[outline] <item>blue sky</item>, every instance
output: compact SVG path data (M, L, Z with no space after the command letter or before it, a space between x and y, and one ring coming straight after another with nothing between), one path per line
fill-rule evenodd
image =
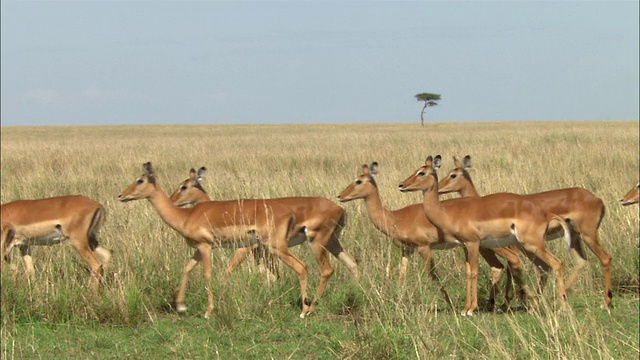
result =
M376 2L354 1L290 1L286 2L158 1L1 1L1 125L150 124L318 123L331 122L419 122L421 105L413 96L424 91L442 94L440 105L426 110L426 121L605 120L639 119L639 1L491 1L469 2L454 1Z

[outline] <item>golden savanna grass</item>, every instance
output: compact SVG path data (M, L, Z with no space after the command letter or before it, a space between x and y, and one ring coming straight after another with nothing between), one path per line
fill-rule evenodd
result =
M89 294L84 263L68 245L32 249L37 273L34 282L26 282L20 257L12 257L17 269L2 273L2 354L3 358L63 357L66 352L81 358L146 356L266 358L285 356L316 358L623 358L638 357L638 206L623 207L617 202L638 180L638 121L572 122L452 123L428 124L423 128L414 123L378 124L110 126L62 127L1 127L1 202L81 193L102 203L107 208L107 220L100 232L100 242L114 253L106 272L104 288L99 298ZM602 299L603 277L598 259L587 249L588 266L569 294L570 312L558 314L555 309L555 290L552 276L540 307L533 314L524 313L515 300L515 312L497 313L482 311L471 319L457 316L464 303L465 272L462 249L433 253L440 274L456 305L455 311L448 309L437 288L424 272L422 259L414 254L404 284L396 282L400 251L372 226L362 200L342 204L349 216L340 243L358 262L362 278L355 281L344 266L332 257L335 273L320 304L320 309L306 320L299 320L298 282L292 270L280 265L280 278L271 286L250 260L241 266L227 283L221 277L232 251L214 250L214 290L217 305L211 321L201 319L207 304L201 266L192 272L186 298L189 313L177 317L169 307L183 267L193 252L180 236L162 222L147 200L121 204L115 197L142 173L142 163L152 161L161 187L169 194L188 175L189 168L208 167L203 184L213 199L226 199L294 196L322 196L333 200L360 173L362 164L378 161L380 173L377 178L383 203L391 210L421 201L419 193L401 194L396 186L424 162L426 155L443 155L442 177L453 167L452 156L472 155L472 179L481 194L504 192L528 193L580 185L603 199L607 212L600 229L600 241L612 257L613 309L599 310ZM318 268L307 246L299 246L291 250L308 265L311 295L318 283ZM574 266L561 240L547 245L564 263L566 276ZM489 269L483 262L480 269L479 297L486 305ZM534 286L537 273L525 258L528 286ZM129 328L149 338L126 335ZM62 326L72 326L72 330L59 331ZM150 338L160 345L148 345Z

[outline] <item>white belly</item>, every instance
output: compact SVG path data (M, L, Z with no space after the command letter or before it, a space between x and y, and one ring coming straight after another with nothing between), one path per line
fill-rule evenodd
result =
M456 247L463 246L463 245L460 241L456 240L454 241L446 241L437 243L430 246L431 250L447 250Z
M513 235L500 238L488 238L481 241L480 245L481 247L494 249L497 248L501 248L518 244L518 239Z
M12 249L16 246L20 247L39 246L49 246L58 244L68 239L58 228L55 231L49 234L37 236L38 237L27 237L21 234L16 234L13 240L6 249L5 254L7 256L10 254Z
M216 245L215 241L213 247L218 247L230 249L235 249L255 246L259 241L259 237L256 235L242 239L232 240L219 241Z

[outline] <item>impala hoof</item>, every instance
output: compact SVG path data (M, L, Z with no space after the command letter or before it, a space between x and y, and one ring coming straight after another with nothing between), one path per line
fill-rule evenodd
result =
M210 314L211 313L207 312L204 314L204 318L208 320L209 318L210 320Z
M182 313L186 312L187 308L184 304L177 304L176 306L176 310L178 313Z
M313 309L315 308L311 307L306 310L303 310L301 314L300 313L300 318L303 319L307 317L309 315L315 310Z
M473 312L470 310L466 310L462 312L461 315L461 316L465 317L463 316L473 316Z

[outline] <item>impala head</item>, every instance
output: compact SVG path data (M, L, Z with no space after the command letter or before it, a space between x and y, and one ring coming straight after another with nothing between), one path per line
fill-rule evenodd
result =
M200 182L206 172L206 167L202 167L196 172L195 168L190 169L189 178L182 182L170 197L171 202L180 207L190 205L194 205L204 196L208 198L205 191Z
M425 165L421 167L412 175L403 181L399 186L399 190L403 192L416 191L437 191L438 187L437 169L441 166L441 158L439 154L433 158L430 156L426 157Z
M638 184L628 192L620 202L622 205L626 206L638 203L640 198L640 182L638 182Z
M151 163L149 162L143 164L144 174L142 175L128 187L118 195L118 200L122 202L149 198L152 193L156 191L156 180Z
M464 187L466 182L472 182L468 171L471 167L471 159L469 155L466 155L461 162L457 156L453 157L455 168L449 172L450 173L439 182L439 194L444 194L452 192L457 192L461 191Z
M365 198L375 191L378 188L373 175L377 175L378 162L372 162L371 166L363 165L362 168L363 173L360 175L338 195L339 202L347 202L356 199Z

